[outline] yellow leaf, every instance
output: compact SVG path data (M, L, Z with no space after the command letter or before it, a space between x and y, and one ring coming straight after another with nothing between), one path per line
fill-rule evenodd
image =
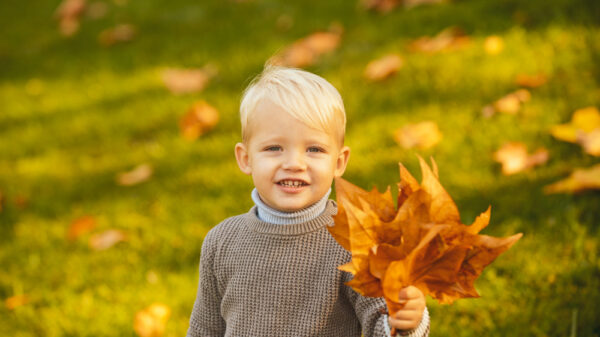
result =
M432 53L443 51L458 49L466 45L469 41L469 39L462 30L456 27L450 27L443 30L434 37L422 37L414 41L408 47L413 51Z
M534 75L522 74L517 75L515 82L518 85L523 87L534 88L544 85L547 81L547 77L543 73L539 73Z
M575 143L577 142L578 132L582 132L587 133L592 131L595 129L600 127L600 113L596 107L589 107L577 110L576 110L573 115L570 123L558 125L554 126L551 130L551 134L556 138L565 141Z
M407 149L413 148L424 149L430 148L438 144L442 140L442 135L436 123L431 121L426 121L414 124L408 124L394 132L394 138L398 144Z
M94 250L98 251L105 250L113 246L118 243L126 240L126 235L122 231L114 229L110 229L98 234L93 235L89 240L89 246Z
M171 309L166 305L159 303L155 303L136 313L134 321L134 331L141 337L161 337L164 333L167 322L171 313Z
M112 28L106 29L101 32L98 36L98 40L100 44L106 47L111 46L115 44L120 43L131 41L135 36L137 31L133 25L129 24L119 24Z
M122 186L130 186L138 184L144 182L149 179L153 175L153 171L152 167L148 164L141 164L136 167L130 171L124 172L117 175L117 183Z
M219 113L217 109L206 102L201 100L194 103L184 116L180 119L179 126L183 137L187 140L192 141L214 128L217 124L219 120Z
M494 35L493 36L489 36L485 39L484 44L484 49L486 53L490 55L494 55L498 54L502 51L504 47L504 43L502 38L498 36Z
M198 92L202 91L212 78L216 75L217 71L214 66L209 65L200 69L167 69L162 72L162 80L166 87L174 94L180 94Z
M388 78L394 75L403 65L403 61L401 57L397 54L390 54L377 59L372 61L368 63L364 72L364 76L371 81L380 81Z
M549 157L549 151L542 147L532 154L528 154L526 145L519 142L511 142L504 145L497 151L494 154L494 159L498 162L502 164L502 173L506 175L515 174L539 165L546 163Z
M30 300L29 296L25 295L17 295L9 297L5 301L5 305L7 309L12 310L16 309L18 307L25 305L30 302Z
M317 32L310 35L297 41L276 55L271 59L271 63L284 66L299 68L309 66L317 62L317 61L321 55L334 51L339 45L341 40L341 34L338 30L333 32Z
M74 220L70 225L68 230L67 237L71 241L75 240L86 233L90 232L94 229L96 225L96 221L94 217L90 216L84 216Z
M544 191L548 194L557 193L573 193L591 189L600 189L600 164L598 164L587 169L581 168L577 169L567 178L545 187Z

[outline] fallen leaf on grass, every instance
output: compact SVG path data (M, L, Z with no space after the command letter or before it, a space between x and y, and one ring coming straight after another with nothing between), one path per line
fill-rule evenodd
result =
M2 193L2 191L0 191L0 214L3 211L4 207L4 197Z
M120 43L131 41L135 37L136 31L134 26L130 24L120 24L115 27L103 30L98 36L98 40L100 44L106 47L111 46L115 44Z
M96 221L94 217L90 216L84 216L74 220L70 225L68 231L67 236L68 240L72 241L87 233L92 231L96 225Z
M17 195L15 198L14 203L16 207L22 210L26 208L28 206L29 202L29 198L23 195Z
M199 69L167 69L162 72L161 76L164 84L173 94L182 94L202 91L212 78L216 75L217 71L214 66L209 65Z
M442 135L436 123L432 121L425 121L414 124L409 124L395 131L394 138L398 144L407 149L413 148L426 149L435 146L441 141Z
M565 141L579 144L583 146L586 153L596 156L600 156L600 113L597 108L592 106L581 109L575 111L573 115L570 123L553 126L550 133L556 138Z
M86 0L63 0L58 7L55 12L55 17L59 22L59 30L62 35L67 37L75 34L79 30L81 17L86 7Z
M511 247L523 234L518 234L505 238L498 238L477 234L490 223L490 208L475 219L474 224L467 226L461 223L458 208L439 182L435 162L432 169L419 157L423 179L420 184L400 163L400 181L396 210L389 187L383 194L374 189L367 192L341 178L337 178L335 184L339 212L334 217L334 225L327 228L339 244L352 253L352 260L338 269L353 273L353 279L346 284L365 296L383 296L392 315L404 305L399 302L399 291L411 284L442 303L451 303L456 299L479 296L473 284L485 267L503 252Z
M364 75L368 80L375 81L380 81L390 77L396 73L403 65L403 61L399 54L390 54L377 59L372 61L368 63L365 70Z
M578 141L583 147L585 152L591 155L596 156L600 156L600 127L595 129L588 133L580 133L578 136Z
M547 149L543 148L538 149L534 154L528 154L526 145L519 142L512 142L504 145L497 151L494 154L494 159L498 162L502 164L502 173L505 175L510 175L521 172L530 168L546 163L549 157L549 153Z
M420 5L437 4L445 2L447 0L361 0L361 4L363 8L376 11L382 13L386 13L392 10L401 5L405 8L409 9Z
M96 20L105 17L108 12L108 4L104 2L100 1L96 1L94 2L89 4L85 10L86 16Z
M584 190L595 189L600 189L600 164L596 164L595 166L586 169L582 168L575 169L568 178L559 181L545 187L543 191L547 194L558 193L573 193L580 192Z
M498 36L493 35L488 37L484 40L484 48L485 52L489 55L494 55L498 54L502 51L504 47L504 43L502 38Z
M203 134L212 129L216 126L219 120L219 114L218 110L204 101L197 101L180 120L179 126L184 138L191 141L196 139Z
M339 46L341 39L341 34L338 30L333 32L317 32L310 35L297 41L276 55L271 60L272 64L290 67L296 67L300 68L312 65L317 62L320 56L334 50Z
M515 81L516 84L523 87L534 88L544 85L547 81L547 77L543 73L539 73L534 75L522 74L517 75Z
M403 6L408 9L422 5L425 5L438 4L446 2L448 0L404 0L403 2Z
M126 235L122 231L114 229L110 229L98 234L93 235L89 240L89 245L93 250L98 251L105 250L113 246L118 243L126 240Z
M5 300L5 305L7 309L12 310L13 310L18 307L25 305L30 302L30 298L26 295L16 295L10 297Z
M422 37L412 42L409 47L412 51L416 51L432 53L443 51L458 49L466 45L469 41L469 37L465 35L463 31L456 27L450 27L445 29L433 37Z
M166 305L159 303L155 303L136 313L134 321L134 331L141 337L158 337L163 335L165 328L171 312L171 309Z
M146 181L152 176L153 172L152 167L148 164L141 164L134 168L133 170L121 173L117 175L117 183L122 186L130 186L138 184Z
M529 91L525 89L520 89L497 100L493 103L482 108L482 115L487 118L491 117L497 112L514 115L520 111L522 103L528 102L531 98L531 95Z

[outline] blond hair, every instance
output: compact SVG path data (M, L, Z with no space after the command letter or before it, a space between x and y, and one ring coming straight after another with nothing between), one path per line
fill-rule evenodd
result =
M284 110L293 117L310 127L334 134L342 147L344 140L346 121L345 111L342 98L338 91L325 79L312 73L299 69L271 65L267 65L262 73L253 80L244 92L240 106L240 115L242 130L242 139L244 143L248 142L251 135L248 129L248 125L257 106L263 99L267 99Z

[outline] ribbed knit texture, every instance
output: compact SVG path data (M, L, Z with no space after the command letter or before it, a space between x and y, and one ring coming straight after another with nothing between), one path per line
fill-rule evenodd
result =
M325 195L317 202L310 206L295 212L281 212L265 204L262 200L256 188L254 188L251 194L252 200L255 201L258 218L263 221L275 224L280 224L284 225L291 224L295 224L312 220L321 214L326 208L328 198L331 192L330 188Z
M191 317L187 336L274 336L283 337L312 336L333 337L386 336L385 316L380 313L385 310L385 301L380 298L367 298L358 294L344 284L351 279L351 275L336 268L352 258L333 238L326 229L337 209L334 201L328 201L325 211L314 220L284 226L263 221L256 216L256 206L247 213L227 219L211 230L205 238L202 248L199 286Z

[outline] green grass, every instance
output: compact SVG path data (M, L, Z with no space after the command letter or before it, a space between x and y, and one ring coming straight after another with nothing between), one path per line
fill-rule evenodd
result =
M600 6L597 1L537 0L456 1L383 15L362 11L355 1L277 1L273 0L227 1L127 1L122 6L108 0L109 14L100 20L84 19L79 33L70 39L61 37L52 16L59 0L29 1L6 0L0 3L0 110L0 191L5 198L0 216L0 299L27 293L32 302L11 311L0 305L0 336L133 336L134 313L154 302L163 302L173 309L165 336L184 336L196 291L198 259L203 236L223 218L246 211L251 205L251 180L239 172L233 158L233 145L240 139L237 112L240 93L271 55L293 41L337 22L345 27L341 47L308 69L330 80L344 96L348 117L347 143L353 151L345 178L365 188L382 187L397 182L397 162L401 161L413 172L419 171L415 153L437 159L442 182L458 204L464 223L469 223L491 203L493 219L485 234L503 236L522 231L525 237L484 271L476 285L483 297L442 306L430 301L432 336L567 336L571 333L573 312L577 312L576 336L600 336L599 191L571 195L543 195L542 187L566 176L574 167L586 167L599 162L576 146L557 141L547 133L552 125L568 121L574 109L600 104ZM491 154L506 141L524 141L532 150L543 145L550 150L550 160L546 166L512 176L502 176ZM480 116L481 107L517 88L513 81L517 74L544 72L549 76L548 84L532 90L532 99L517 116L497 115L488 120ZM201 67L209 62L219 67L219 74L201 94L171 95L160 82L160 70L166 67ZM194 143L182 140L177 125L178 118L195 100L204 99L222 112L218 127ZM94 233L115 227L127 233L128 240L105 251L93 252L87 245L88 234L73 243L66 240L66 230L73 219L90 214L99 222ZM425 120L436 121L444 135L441 145L425 151L404 150L393 142L392 132L404 124ZM407 44L417 37L434 34L449 26L459 26L472 38L464 49L430 55L409 52ZM382 83L366 83L361 76L367 62L392 51L402 53L406 65L395 77ZM96 42L99 31L119 23L134 23L139 33L133 41L105 49ZM156 169L151 180L133 187L117 186L114 175L147 161ZM485 55L482 41L491 34L502 37L506 46L500 55ZM283 14L294 21L290 29L277 28L277 21Z

